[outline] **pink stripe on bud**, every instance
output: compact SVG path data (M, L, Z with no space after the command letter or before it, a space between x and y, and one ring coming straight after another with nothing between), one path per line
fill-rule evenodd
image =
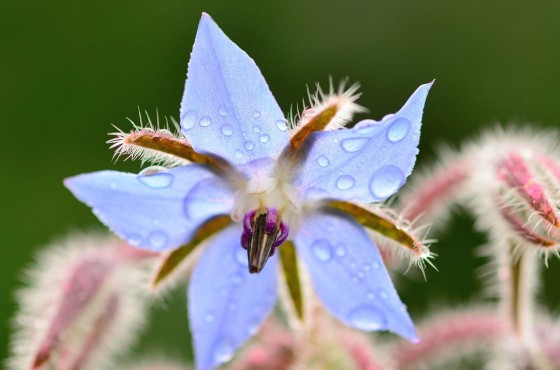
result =
M430 322L421 326L419 330L419 336L422 341L418 344L411 344L404 341L394 347L394 359L398 369L416 369L433 361L448 357L458 357L481 349L485 349L490 345L495 345L500 343L507 329L506 325L498 315L473 310L437 316Z
M403 209L403 217L410 220L414 220L421 216L432 212L436 208L446 203L451 199L456 196L457 192L466 180L471 170L471 165L469 161L464 160L454 162L442 168L432 175L427 177L416 186L401 202Z
M499 179L513 188L528 202L530 206L549 222L556 227L560 226L560 220L554 210L548 199L543 185L536 180L522 156L514 152L509 155L497 165L496 172Z
M13 339L12 356L9 361L12 368L36 370L50 368L72 370L103 367L108 364L114 355L131 343L136 328L146 313L134 280L129 280L138 264L153 257L154 253L137 250L111 237L91 236L80 234L67 239L62 246L47 248L40 257L37 266L29 272L29 286L18 293L20 308L15 321L17 326Z

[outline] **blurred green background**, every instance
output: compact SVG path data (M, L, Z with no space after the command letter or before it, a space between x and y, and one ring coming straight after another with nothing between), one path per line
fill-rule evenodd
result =
M531 122L542 128L560 123L560 1L552 0L533 2L510 1L389 0L349 1L318 0L300 1L225 0L189 1L22 1L4 0L0 2L0 111L2 168L0 178L2 247L0 261L0 360L7 354L8 321L15 309L13 294L22 269L42 245L72 230L101 226L93 215L62 186L62 179L71 175L108 168L137 171L139 164L122 162L113 165L106 141L113 124L128 130L126 117L137 118L137 108L177 117L188 59L201 11L209 12L230 38L256 60L284 111L306 96L306 85L345 77L361 83L363 95L359 102L370 109L369 117L378 118L399 108L418 85L436 79L426 107L419 160L421 165L433 160L433 148L440 143L456 144L496 122ZM402 278L399 291L416 318L431 307L454 306L475 300L481 293L473 269L483 262L475 257L474 248L485 240L473 232L469 217L460 213L433 249L440 255L436 262L439 272L429 270L427 283L417 277ZM156 310L147 333L141 337L141 348L188 358L190 351L184 307L185 293L183 289ZM556 309L560 298L559 289L548 289L543 300ZM559 261L553 260L547 274L549 280L560 276Z

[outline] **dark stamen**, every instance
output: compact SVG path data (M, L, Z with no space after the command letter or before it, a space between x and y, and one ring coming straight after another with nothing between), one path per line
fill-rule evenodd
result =
M246 214L243 221L243 233L241 237L241 244L243 248L247 249L249 270L250 273L257 273L261 271L266 263L269 257L273 255L276 248L284 242L288 235L288 226L279 218L278 211L274 208L264 208L257 211L254 210Z

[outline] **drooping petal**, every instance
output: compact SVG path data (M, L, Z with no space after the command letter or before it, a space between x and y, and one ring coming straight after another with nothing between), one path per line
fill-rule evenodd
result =
M313 213L304 219L302 226L295 239L296 246L311 276L316 293L331 313L337 318L348 325L365 331L388 330L413 341L417 340L413 324L391 281L378 250L359 224L341 213Z
M98 218L112 230L132 245L154 251L160 251L177 247L189 241L197 227L210 217L220 214L229 213L232 207L233 195L225 183L208 170L198 165L187 165L147 175L126 173L111 171L103 171L79 175L65 180L65 184L77 198L91 207Z
M189 288L189 318L193 334L197 370L206 370L211 369L228 360L233 356L235 350L257 331L264 319L268 316L274 305L277 293L277 265L276 256L270 257L269 262L259 274L249 274L248 269L247 253L240 245L241 229L240 225L232 225L212 239L194 269Z
M207 14L203 14L198 30L189 65L184 95L181 104L181 129L197 152L218 155L240 166L256 158L276 158L289 139L286 122L283 114L271 93L267 84L254 61L225 35Z
M325 131L313 133L301 150L305 150L304 161L294 182L305 195L312 198L333 198L366 202L373 202L385 200L394 193L404 184L406 177L410 174L415 163L420 132L422 112L428 92L432 84L428 83L419 87L397 114L387 116L381 121L366 120L359 122L354 128L335 131Z

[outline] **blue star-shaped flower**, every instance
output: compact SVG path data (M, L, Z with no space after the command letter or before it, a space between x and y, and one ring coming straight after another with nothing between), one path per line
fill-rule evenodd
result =
M350 129L328 130L344 108L336 99L320 106L296 128L290 128L255 63L221 31L208 15L202 15L191 57L180 116L181 130L185 138L131 136L129 142L190 160L194 163L134 174L106 171L80 175L66 180L65 184L77 198L91 206L95 214L116 233L135 246L154 251L172 250L208 238L207 244L192 274L189 289L189 316L194 338L197 369L210 369L230 359L236 349L254 333L273 308L277 294L277 268L283 266L293 296L301 295L293 285L298 283L297 271L304 266L312 281L314 291L333 316L350 326L364 330L388 330L416 341L414 326L393 286L379 252L360 224L336 205L384 201L401 187L412 170L417 152L423 107L431 84L421 85L399 112L380 121L364 120ZM294 244L302 263L293 256Z

